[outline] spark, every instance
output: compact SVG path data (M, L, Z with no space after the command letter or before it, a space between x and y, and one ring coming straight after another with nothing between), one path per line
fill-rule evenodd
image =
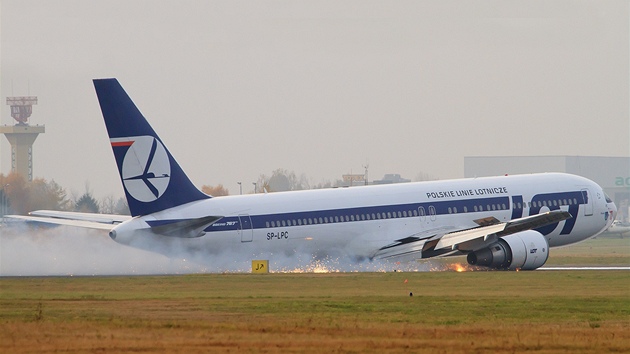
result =
M452 270L456 272L461 272L472 271L473 269L462 264L458 263L454 263L449 265L449 269Z

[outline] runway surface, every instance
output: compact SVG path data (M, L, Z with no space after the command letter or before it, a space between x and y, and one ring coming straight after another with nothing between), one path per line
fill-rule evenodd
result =
M630 266L628 267L545 267L539 268L536 270L547 271L559 271L584 270L600 270L604 271L609 270L630 270Z

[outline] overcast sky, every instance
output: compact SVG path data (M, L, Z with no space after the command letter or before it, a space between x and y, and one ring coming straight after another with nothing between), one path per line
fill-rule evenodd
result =
M175 1L1 0L0 7L1 123L14 124L4 97L28 95L39 96L30 124L46 124L46 131L34 144L34 176L56 181L70 192L83 193L87 181L96 197L124 195L91 79L116 76L196 185L223 185L236 194L240 180L248 190L259 175L281 168L307 175L313 183L338 179L345 173L361 173L368 162L370 179L379 179L386 173L399 173L412 180L422 173L441 179L463 177L463 156L550 155L630 156L629 81L629 1ZM10 146L4 137L0 144L0 173L10 172Z

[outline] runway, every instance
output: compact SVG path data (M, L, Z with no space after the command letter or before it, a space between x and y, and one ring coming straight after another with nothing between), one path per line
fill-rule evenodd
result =
M630 266L626 266L622 267L545 267L539 268L536 270L541 271L563 271L584 270L599 270L603 271L618 270L626 270L626 271L630 270Z

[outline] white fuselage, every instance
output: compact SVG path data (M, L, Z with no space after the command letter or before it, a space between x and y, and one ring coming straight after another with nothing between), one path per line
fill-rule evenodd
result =
M371 258L379 248L410 236L436 234L479 226L474 220L492 217L502 222L557 209L571 212L572 218L539 229L546 239L550 247L567 245L595 236L610 226L616 212L614 204L607 199L601 187L589 180L578 176L556 173L551 173L397 184L219 197L190 203L145 216L137 217L114 228L117 242L161 252L153 246L156 240L171 242L169 237L154 235L147 231L151 223L160 220L191 219L209 216L222 216L219 220L205 229L205 235L197 238L182 239L181 242L216 253L228 248L255 256L268 256L281 253L307 252L315 256L346 256L358 260Z

